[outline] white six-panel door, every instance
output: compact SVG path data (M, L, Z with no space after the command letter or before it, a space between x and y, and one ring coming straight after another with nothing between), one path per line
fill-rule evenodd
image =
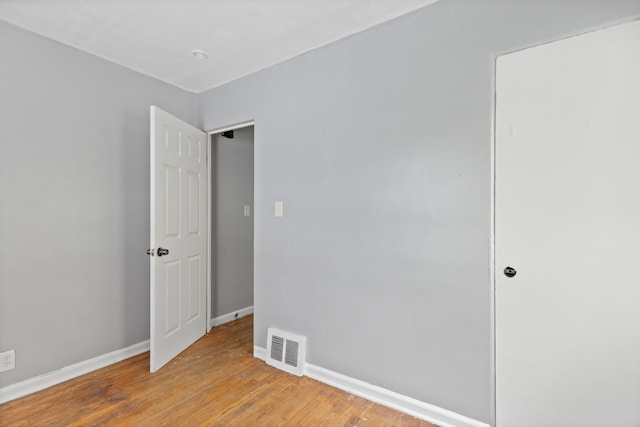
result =
M151 247L153 251L151 258L151 277L150 292L151 298L150 369L153 373L206 333L206 239L207 151L206 134L201 131L157 108L151 106Z
M495 241L496 352L496 423L498 427L640 426L640 22L632 22L498 57L496 86ZM504 274L505 267L512 267L516 273L511 278Z

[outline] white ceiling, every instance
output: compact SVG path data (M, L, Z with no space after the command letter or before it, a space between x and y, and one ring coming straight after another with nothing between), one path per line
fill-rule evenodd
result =
M108 0L0 0L0 18L16 25L196 93L225 83L430 4L438 0ZM209 59L199 61L190 53L195 49L205 50Z

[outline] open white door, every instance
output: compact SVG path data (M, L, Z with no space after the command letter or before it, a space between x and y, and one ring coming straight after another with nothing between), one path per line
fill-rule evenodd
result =
M496 84L495 221L496 427L589 426L640 426L640 234L640 32L640 20L509 54L498 58Z
M206 134L152 105L151 110L151 215L150 256L151 264L150 295L151 299L150 346L150 369L153 373L206 333L206 239L207 151Z

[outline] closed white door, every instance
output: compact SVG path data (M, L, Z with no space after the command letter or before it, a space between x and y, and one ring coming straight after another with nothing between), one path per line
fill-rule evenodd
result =
M640 24L636 21L502 56L497 59L496 92L495 209L496 426L640 427Z
M207 146L205 133L157 108L151 106L151 247L153 251L151 258L151 276L150 369L153 373L206 333L206 244Z

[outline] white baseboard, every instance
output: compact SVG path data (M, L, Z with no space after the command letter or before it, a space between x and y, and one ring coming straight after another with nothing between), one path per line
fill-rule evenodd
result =
M445 409L406 396L321 367L306 363L304 375L329 385L343 390L371 401L400 411L443 427L489 427L489 424L481 422ZM267 352L265 348L254 346L254 357L266 360Z
M255 357L262 360L266 362L266 358L267 352L266 348L258 347L259 346L254 346L253 353L254 357Z
M7 402L50 387L96 370L113 364L145 352L150 350L150 342L148 340L143 342L87 360L41 375L1 388L0 389L0 404Z
M248 315L253 314L254 310L254 306L247 307L224 314L211 319L211 327L218 326L232 321Z

